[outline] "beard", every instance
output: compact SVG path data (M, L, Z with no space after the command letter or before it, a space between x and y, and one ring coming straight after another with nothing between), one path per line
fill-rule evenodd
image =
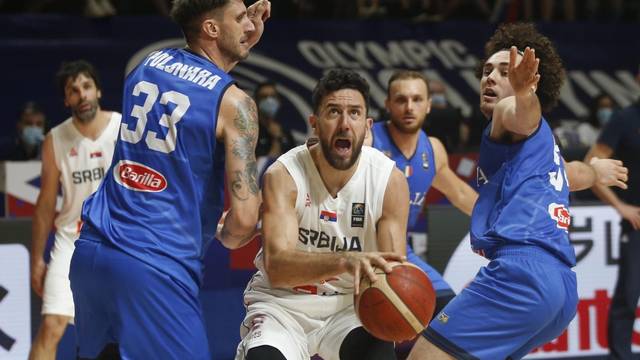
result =
M422 129L422 127L426 119L427 114L424 114L421 121L417 121L413 124L405 124L402 119L404 113L400 118L396 120L391 116L391 122L396 129L402 133L407 134L414 134Z
M363 145L364 139L364 135L357 143L353 140L351 145L352 147L351 156L346 159L335 153L333 146L333 142L330 138L329 140L323 139L320 135L320 141L322 152L324 157L330 165L334 168L338 170L347 170L353 166L358 159Z
M250 52L246 49L243 49L239 42L234 40L231 36L227 36L223 31L220 37L218 46L223 56L233 62L238 62L247 58Z
M90 107L89 109L85 111L79 111L80 105L71 111L76 119L77 118L80 122L85 123L87 123L93 120L96 116L98 108L98 101L96 100L92 100L94 101L89 101Z

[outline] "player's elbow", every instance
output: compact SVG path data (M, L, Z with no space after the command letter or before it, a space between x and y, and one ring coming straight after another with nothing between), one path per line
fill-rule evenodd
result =
M245 234L251 233L255 231L259 220L259 213L257 208L255 209L238 209L237 213L234 209L233 215L234 233Z
M265 251L264 256L264 261L265 271L270 283L275 288L281 288L291 286L288 283L286 278L281 270L283 268L280 264L279 256L278 254L274 254L268 251Z

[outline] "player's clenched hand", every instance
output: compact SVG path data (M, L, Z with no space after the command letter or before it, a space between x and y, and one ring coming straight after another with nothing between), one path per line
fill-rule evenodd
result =
M382 269L387 273L391 272L392 268L388 261L402 261L406 260L405 256L399 254L388 252L347 252L344 254L346 261L346 270L354 276L354 291L357 296L359 293L360 280L362 276L368 276L372 283L378 279L374 271L374 267Z
M594 157L589 161L596 174L598 184L606 186L616 186L627 190L628 170L625 166L624 168L622 161L611 159L602 159Z
M508 75L509 81L516 95L526 95L529 91L534 91L537 86L540 76L538 73L539 59L535 57L535 50L528 47L525 50L521 61L516 66L517 54L517 48L513 45L510 50L510 58L508 68Z
M46 265L43 259L39 258L38 260L34 260L31 265L31 284L34 291L38 296L42 297L43 291L44 281L47 269Z
M247 14L248 16L254 24L258 20L262 22L266 21L270 17L271 11L271 4L269 0L259 0L247 8Z
M250 48L257 44L262 35L264 31L264 22L270 17L271 11L271 5L270 1L266 0L259 0L247 8L247 15L250 20L253 24L255 28L253 32L249 34L247 41Z

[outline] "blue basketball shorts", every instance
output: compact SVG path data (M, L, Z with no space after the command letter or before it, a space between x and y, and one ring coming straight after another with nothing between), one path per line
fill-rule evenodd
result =
M536 348L554 339L563 332L575 315L578 301L576 276L570 267L549 253L537 247L527 246L509 246L498 250L493 260L479 271L474 280L438 314L423 333L426 339L444 351L458 359L520 359Z
M109 245L79 238L71 261L70 278L76 312L75 317L79 358L95 358L108 343L117 343L122 359L211 359L201 308L197 295L165 273Z
M420 257L412 250L411 246L407 245L407 260L411 263L417 266L423 270L429 277L436 292L436 297L450 296L455 294L450 286L443 278L441 274Z

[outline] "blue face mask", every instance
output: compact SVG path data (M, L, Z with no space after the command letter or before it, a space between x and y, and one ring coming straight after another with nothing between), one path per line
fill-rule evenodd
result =
M604 126L609 121L613 111L611 108L599 108L596 115L599 122L601 126Z
M444 94L438 93L434 93L436 94L432 94L431 99L432 105L439 106L444 106L447 104L447 100Z
M259 112L265 116L269 118L274 118L280 107L280 102L277 98L272 96L269 96L259 101L258 106Z
M41 144L44 139L44 131L42 127L36 126L25 126L22 131L21 137L24 143L30 146L36 146Z

